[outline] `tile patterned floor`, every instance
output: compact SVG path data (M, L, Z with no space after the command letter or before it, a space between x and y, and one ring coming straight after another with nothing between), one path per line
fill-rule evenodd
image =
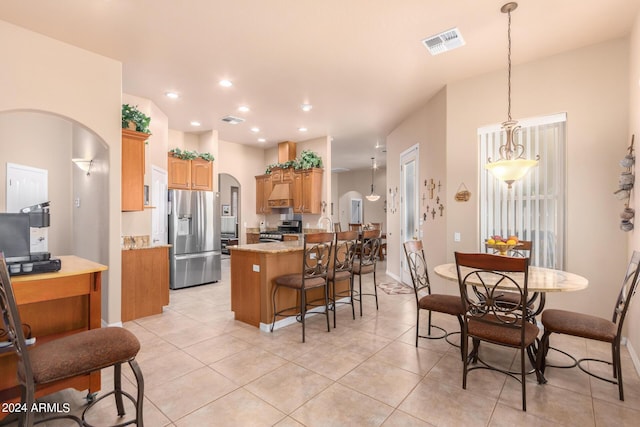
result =
M228 261L223 262L223 280L218 283L171 292L171 305L162 314L126 323L125 327L136 334L143 345L138 358L145 380L145 426L274 426L283 427L306 426L549 426L637 426L640 419L640 380L625 349L623 354L625 402L618 401L616 387L589 377L577 369L548 369L546 385L538 385L532 375L527 382L528 412L521 411L519 382L498 373L479 369L469 374L467 390L461 388L461 366L459 350L442 340L420 340L419 347L414 346L415 303L412 294L389 295L379 291L379 311L371 298L365 299L364 315L353 320L349 306L338 307L338 327L327 334L323 315L308 320L307 343L301 344L301 325L292 325L269 334L234 320L230 309ZM579 339L553 335L551 344L579 356L608 357L608 346ZM481 354L484 359L508 366L517 361L515 352L483 344ZM92 415L98 426L114 421L114 406L108 398ZM49 398L55 401L70 402L75 409L83 404L83 394L69 389ZM435 313L433 322L450 330L458 330L457 319ZM131 373L125 370L127 388L134 392ZM103 372L105 390L111 385L111 372ZM552 352L549 359L563 364L561 354ZM56 422L46 426L66 426L70 423ZM377 270L382 273L386 266L381 262ZM380 273L377 280L391 281Z

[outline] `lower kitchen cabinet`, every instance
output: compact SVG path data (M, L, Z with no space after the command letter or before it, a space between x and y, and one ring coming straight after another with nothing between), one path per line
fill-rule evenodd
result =
M139 249L122 250L122 301L121 316L123 322L151 315L162 313L163 307L169 304L169 246L164 246Z

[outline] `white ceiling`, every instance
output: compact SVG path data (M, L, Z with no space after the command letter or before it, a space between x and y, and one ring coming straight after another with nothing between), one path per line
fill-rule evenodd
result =
M191 120L201 121L200 131L218 129L220 139L258 146L272 146L283 140L299 141L329 135L333 137L333 167L355 168L370 167L373 155L384 165L384 151L375 148L376 143L385 144L385 135L447 83L507 67L507 16L499 11L506 0L223 0L25 0L0 2L0 19L123 62L123 92L152 100L169 118L169 128L194 133ZM516 64L627 35L640 5L640 0L520 0L518 9L512 13L512 61ZM421 43L424 38L457 26L467 44L460 49L432 57ZM219 120L229 114L247 118L244 124L230 125ZM233 88L220 88L218 81L225 78L234 81ZM168 91L177 91L181 98L172 101L163 95ZM298 107L306 101L314 106L307 114ZM244 104L251 108L250 113L238 113L237 107ZM261 128L257 135L249 130L254 126ZM258 136L268 139L266 143L257 143ZM309 129L305 134L296 130L303 126ZM513 97L517 99L517 87L513 87Z

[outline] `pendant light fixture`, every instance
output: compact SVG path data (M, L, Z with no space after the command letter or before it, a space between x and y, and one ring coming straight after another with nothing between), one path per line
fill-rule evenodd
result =
M501 7L501 12L508 14L508 117L506 121L502 123L502 128L506 134L506 142L499 147L499 151L500 159L494 162L489 158L485 168L491 172L495 177L505 182L511 188L512 183L524 177L530 169L538 164L539 155L535 160L529 160L524 157L525 147L513 140L520 127L517 121L512 119L511 114L511 12L517 8L518 4L515 2L509 2Z
M374 172L376 168L375 162L375 158L373 157L371 158L372 162L372 166L371 171L372 176L371 185L371 193L365 197L367 200L373 202L379 200L380 196L381 195L376 194L374 190Z

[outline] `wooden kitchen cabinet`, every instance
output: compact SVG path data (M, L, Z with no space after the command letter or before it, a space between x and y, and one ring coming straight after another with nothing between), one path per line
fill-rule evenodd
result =
M187 160L181 159L169 154L168 157L168 189L198 190L203 191L213 191L213 162L198 158L199 159Z
M139 132L127 129L122 129L122 182L121 211L142 211L144 208L144 184L145 162L145 142L148 138L149 134Z
M271 172L271 178L272 184L281 183L292 183L294 178L294 174L295 172L293 168L274 168Z
M191 164L189 160L185 160L169 155L168 158L168 189L182 189L189 190L191 187Z
M248 244L252 244L259 243L259 239L260 235L259 233L247 232L246 235L246 243Z
M168 246L160 246L140 249L122 250L122 275L121 316L123 322L132 320L151 315L163 313L163 307L169 304L169 261Z
M313 168L295 172L292 186L293 200L293 212L298 213L321 214L322 189L322 185L323 169L319 168Z
M209 191L213 191L213 162L199 158L191 160L191 190Z
M255 177L256 183L256 214L266 214L271 213L271 209L269 206L268 199L271 193L272 189L272 184L271 175L266 174Z

